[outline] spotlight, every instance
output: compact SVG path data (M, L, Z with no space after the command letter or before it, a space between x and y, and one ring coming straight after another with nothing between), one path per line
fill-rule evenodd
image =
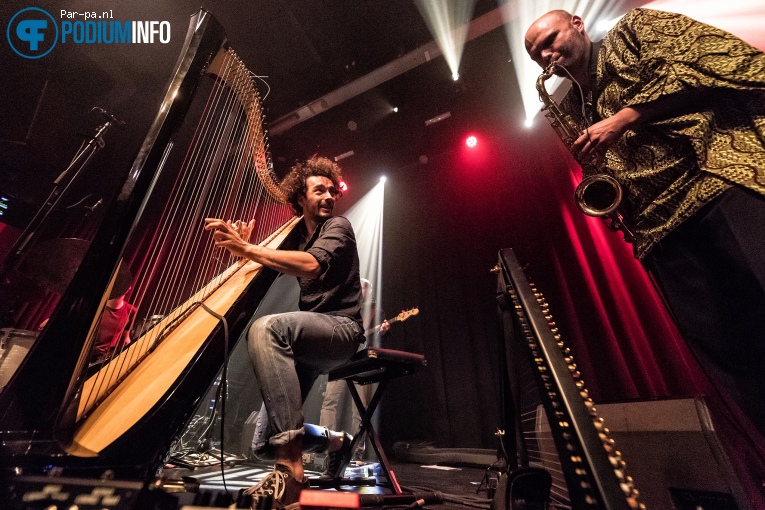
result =
M465 142L467 147L472 149L476 147L478 142L477 138L472 135L468 137L467 138Z
M345 181L340 181L339 183L339 187L341 191L342 192L346 192L348 188L347 183L346 185Z
M622 15L618 17L613 19L607 20L600 20L595 23L595 30L599 32L605 33L615 26L617 22L621 19Z
M418 0L414 2L421 14L433 38L446 61L454 81L459 79L459 67L466 41L474 36L468 36L469 29L474 28L471 22L473 15L476 0L447 1L443 0ZM481 33L481 28L476 31Z
M387 179L386 176L382 176L381 175L380 180L381 183L385 183Z
M533 124L533 119L531 118L527 118L524 123L525 127L530 128Z
M393 109L392 109L394 113L397 113L399 111L398 107L393 107Z

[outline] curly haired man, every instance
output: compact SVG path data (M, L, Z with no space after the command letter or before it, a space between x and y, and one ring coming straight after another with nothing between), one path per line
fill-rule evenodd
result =
M256 455L275 456L275 471L245 493L252 495L252 509L268 497L273 497L273 507L280 508L296 506L301 490L308 487L302 464L302 452L307 451L330 451L330 467L350 445L350 436L303 423L302 403L319 373L328 371L350 358L364 339L360 309L361 293L358 256L355 237L351 224L346 218L332 215L335 201L341 194L339 190L340 168L326 158L314 157L294 166L282 185L295 212L303 217L295 228L300 239L297 250L274 250L246 242L253 225L208 218L204 229L213 231L216 246L227 248L233 255L247 258L285 274L297 277L300 285L299 311L264 316L254 322L248 332L249 353L263 398L267 421L261 412L259 430L253 443Z

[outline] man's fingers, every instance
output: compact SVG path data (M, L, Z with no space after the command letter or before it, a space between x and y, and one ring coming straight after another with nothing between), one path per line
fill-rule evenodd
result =
M585 134L575 140L571 147L572 152L576 155L583 151L586 145L590 138Z
M225 224L221 220L214 218L205 218L205 224L204 229L207 230L211 230L220 228L220 227Z
M205 224L204 229L207 230L216 230L216 231L229 233L229 234L238 232L235 226L230 220L225 222L223 220L214 218L205 218Z

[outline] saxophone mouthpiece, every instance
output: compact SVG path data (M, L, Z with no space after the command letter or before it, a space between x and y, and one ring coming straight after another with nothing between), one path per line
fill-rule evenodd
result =
M544 69L543 74L548 77L552 76L555 72L556 68L560 67L559 66L556 62L552 62Z

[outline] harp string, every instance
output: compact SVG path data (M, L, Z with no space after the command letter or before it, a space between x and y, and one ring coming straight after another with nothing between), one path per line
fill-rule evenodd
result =
M194 303L181 304L184 297L188 297L189 281L192 289L203 288L202 295L207 295L238 268L224 269L234 262L227 251L216 249L209 236L201 235L202 220L205 216L251 218L259 218L251 242L259 242L292 214L285 207L269 195L260 179L257 164L266 161L262 120L258 98L248 74L242 79L242 72L233 80L229 74L236 74L237 60L230 52L224 59L222 76L217 78L193 137L172 192L172 197L162 213L159 225L150 245L150 252L142 262L142 267L149 267L150 271L140 271L133 300L139 311L138 317L168 316L171 322L185 313ZM124 377L131 367L156 345L163 330L153 327L141 339L140 345L132 350L117 363L100 372L88 398L91 402L97 402L115 382ZM250 101L243 107L239 101L243 96Z
M155 275L162 265L158 263L161 251L172 245L168 243L169 225L173 224L176 220L179 205L183 203L174 198L170 199L164 209L157 229L150 245L151 254L143 261L143 267L148 267L152 270L148 272L139 271L139 279L136 285L133 302L141 314L144 309L149 310L143 314L149 317L156 315L156 302L167 302L168 298L162 294L168 291L173 282L160 282L156 287L162 290L153 296L148 306L144 305L144 299L149 288L148 282L154 281ZM86 409L94 403L111 387L120 379L122 375L150 350L155 343L158 330L151 330L137 349L134 344L129 356L123 356L117 366L111 364L97 374L97 380L87 398ZM205 139L212 116L205 113L195 132L181 167L185 168L189 167L188 163L196 158L195 154L201 149L204 143L199 141ZM173 197L177 194L175 190L184 188L183 181L184 176L194 175L182 169L174 186ZM210 109L211 101L215 105L216 90L212 92L205 107L206 112ZM107 354L109 358L119 354L126 348L119 344L119 348ZM186 203L193 203L193 199L189 199ZM171 274L177 274L174 270ZM171 257L176 255L171 253Z
M200 171L199 156L208 157L216 148L209 143L211 128L215 130L214 115L220 101L221 89L213 89L212 99L206 106L211 113L204 115L199 136L195 136L182 167L181 174L183 178L178 182L171 200L171 210L164 218L159 230L160 234L151 263L155 271L162 268L157 277L156 288L160 290L152 294L148 305L143 305L143 299L138 303L140 311L143 307L148 311L141 315L156 316L165 316L169 313L171 322L185 312L188 307L178 307L181 301L178 294L187 292L183 279L197 285L200 266L189 259L190 228L187 222L193 221L199 214L198 209L202 206L201 193L204 188L203 179L212 174ZM142 346L141 351L149 350L155 345L161 331L156 329L150 333L153 337L151 341ZM143 285L143 295L149 292L149 285ZM185 268L185 273L180 271L181 266ZM143 351L136 354L143 355Z
M220 215L216 207L221 204L223 211L231 204L232 188L231 181L238 171L235 166L230 173L224 173L231 165L229 155L232 147L241 142L235 137L240 136L239 120L234 95L222 84L216 87L220 93L223 122L217 123L210 137L210 145L214 150L205 151L204 157L193 162L195 173L209 172L210 178L200 190L200 196L196 198L199 208L190 218L190 223L185 227L189 234L189 241L192 245L192 253L202 252L201 260L196 262L202 264L203 270L198 272L193 287L198 288L203 286L205 281L209 281L220 268L216 266L209 243L209 236L207 236L207 245L203 245L202 226L202 220L205 216ZM230 69L227 65L224 69L229 73ZM227 258L223 253L219 260ZM196 230L195 235L190 233Z
M169 316L172 322L187 311L190 304L185 307L178 307L183 296L178 296L191 281L191 289L199 289L209 272L203 262L210 259L210 254L203 251L200 255L194 253L201 237L201 218L210 207L210 195L214 196L215 188L210 194L210 179L217 179L221 166L218 154L221 149L222 132L229 123L232 99L225 94L225 87L214 86L212 100L208 102L208 112L202 123L201 135L197 137L186 163L183 173L188 178L179 186L178 198L173 201L175 209L163 227L165 239L173 238L176 233L185 233L185 237L180 237L178 243L168 243L176 248L164 256L171 262L159 277L158 287L164 291L154 295L148 309L152 315ZM187 204L193 204L193 210L188 210ZM229 197L219 196L224 203ZM157 329L153 335L157 336L162 332ZM226 122L217 122L222 117ZM155 267L161 266L155 262Z
M157 262L160 257L161 250L166 249L167 241L171 234L170 230L177 220L178 209L186 203L193 203L194 197L188 197L188 201L181 201L175 198L168 203L171 210L164 210L162 222L158 231L158 236L152 243L152 252L147 264L154 269L151 273L144 273L145 279L140 285L142 291L138 300L139 308L145 307L150 315L159 314L163 315L167 310L160 309L158 303L168 303L168 298L161 293L154 294L148 304L144 305L144 299L150 287L145 281L152 281L158 276L154 275L161 266ZM182 164L183 169L179 176L179 180L183 178L188 179L193 178L194 174L189 172L188 168L194 168L201 152L207 145L206 139L208 138L212 123L215 118L212 114L218 105L220 90L213 89L205 106L205 113L200 120L188 151ZM178 186L182 189L189 187L181 181L176 183L174 193L177 197ZM163 288L167 288L173 282L166 282Z
M103 378L102 383L95 386L100 394L100 389L105 385L103 384L109 383L113 380L119 378L120 374L123 371L121 367L118 371L106 372L106 376ZM140 357L143 352L147 350L150 346L152 342L145 344L145 346L138 350L137 349L133 349L131 358L136 357ZM130 365L134 362L132 359L123 359L123 363L120 364L124 366L125 364ZM155 236L155 241L154 246L159 246L156 242L157 238ZM164 246L165 239L163 239L162 241ZM159 237L162 239L163 235ZM140 307L141 303L138 303ZM167 289L166 285L164 288ZM161 234L161 228L160 231Z

